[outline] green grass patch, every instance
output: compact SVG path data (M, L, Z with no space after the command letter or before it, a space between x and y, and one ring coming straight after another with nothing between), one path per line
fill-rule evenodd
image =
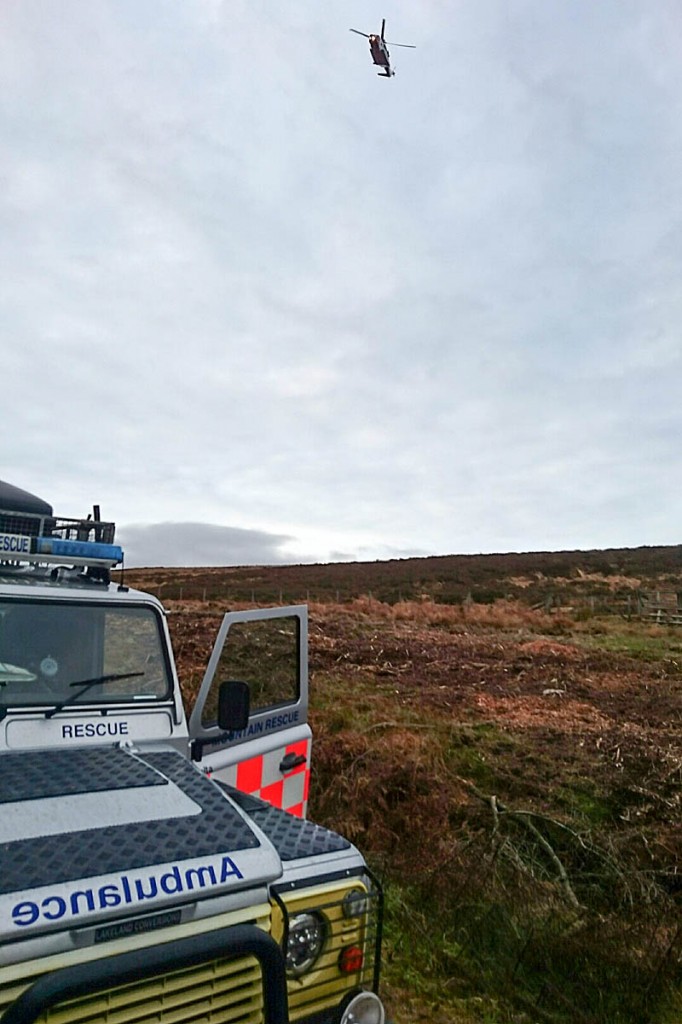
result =
M611 630L596 634L577 633L574 640L582 646L592 650L597 650L626 656L649 662L663 661L676 663L682 673L682 645L680 631L671 629L663 631L663 627L655 627L658 632L651 632L652 627L635 627L617 632Z
M485 722L454 726L450 725L442 736L443 748L443 757L447 770L456 776L462 777L483 791L493 792L503 780L499 769L505 758L520 751L520 744L516 737L502 730L493 723Z
M424 1011L428 1012L432 1021L446 1021L450 1024L511 1024L520 1018L509 1016L509 1010L499 1005L498 1001L470 991L465 978L454 971L453 966L460 958L463 951L449 929L442 930L444 923L424 901L418 887L393 881L385 886L385 935L383 977L383 990L390 1009L392 1002L396 1007L396 1024L409 1024L413 1019L403 994L406 988L416 997L420 1010L419 1021L425 1020Z
M562 784L557 792L557 803L566 810L572 819L576 819L588 826L598 826L613 820L614 816L613 802L609 798L608 794L599 791L597 784L591 779L581 779L569 784Z

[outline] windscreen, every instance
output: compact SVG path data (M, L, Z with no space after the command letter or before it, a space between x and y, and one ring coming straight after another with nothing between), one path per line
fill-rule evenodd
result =
M5 707L53 704L68 700L69 704L94 704L163 699L170 695L169 674L159 618L152 608L68 603L0 601L0 704Z

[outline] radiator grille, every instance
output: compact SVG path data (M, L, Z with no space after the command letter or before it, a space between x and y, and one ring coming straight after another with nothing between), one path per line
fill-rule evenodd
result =
M233 1024L258 1024L262 1019L262 990L259 967L253 958L234 961L219 960L183 971L174 972L61 1004L40 1018L47 1024L138 1024L156 1022L160 1024L189 1023L195 1021L216 1024L226 1022Z
M263 995L260 967L254 957L244 957L236 959L218 959L87 995L55 1006L40 1018L41 1024L200 1024L261 1024L263 1017ZM0 1021L6 1008L41 975L42 970L28 976L22 969L23 978L12 980L12 968L0 971ZM93 957L76 955L59 957L59 967ZM46 961L34 961L35 965L45 968ZM181 934L185 930L180 926L172 931ZM97 953L101 955L106 951L100 946ZM140 952L141 961L145 954L143 947ZM219 923L224 926L226 922L223 916ZM112 951L119 943L111 943Z

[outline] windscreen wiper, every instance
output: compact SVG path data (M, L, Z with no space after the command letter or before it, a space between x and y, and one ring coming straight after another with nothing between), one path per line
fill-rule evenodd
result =
M59 703L55 705L45 713L45 718L51 718L65 707L74 703L81 695L94 686L120 680L142 676L145 674L142 670L137 672L121 673L116 673L104 675L74 682L68 685L72 687L81 687L77 692L69 696Z

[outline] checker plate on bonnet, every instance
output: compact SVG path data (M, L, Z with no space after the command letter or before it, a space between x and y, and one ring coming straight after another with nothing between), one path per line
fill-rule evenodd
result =
M0 843L0 894L32 889L51 884L135 869L161 863L177 862L220 854L226 851L241 851L259 848L259 840L237 810L208 779L201 774L179 753L168 752L134 756L111 747L108 751L82 750L63 753L59 774L53 774L49 796L58 796L58 779L62 780L64 795L72 793L68 759L73 758L71 766L83 781L77 791L83 792L90 774L88 768L92 765L92 786L101 793L101 754L107 758L110 772L109 789L118 789L123 778L127 787L154 786L173 783L198 805L201 813L194 815L114 824L101 828L87 828L56 835ZM16 776L22 761L28 770L34 754L25 753L0 756L0 773L4 781L6 770ZM45 798L48 788L47 782L39 794ZM36 802L36 813L40 812L40 803ZM155 799L151 790L149 800Z

